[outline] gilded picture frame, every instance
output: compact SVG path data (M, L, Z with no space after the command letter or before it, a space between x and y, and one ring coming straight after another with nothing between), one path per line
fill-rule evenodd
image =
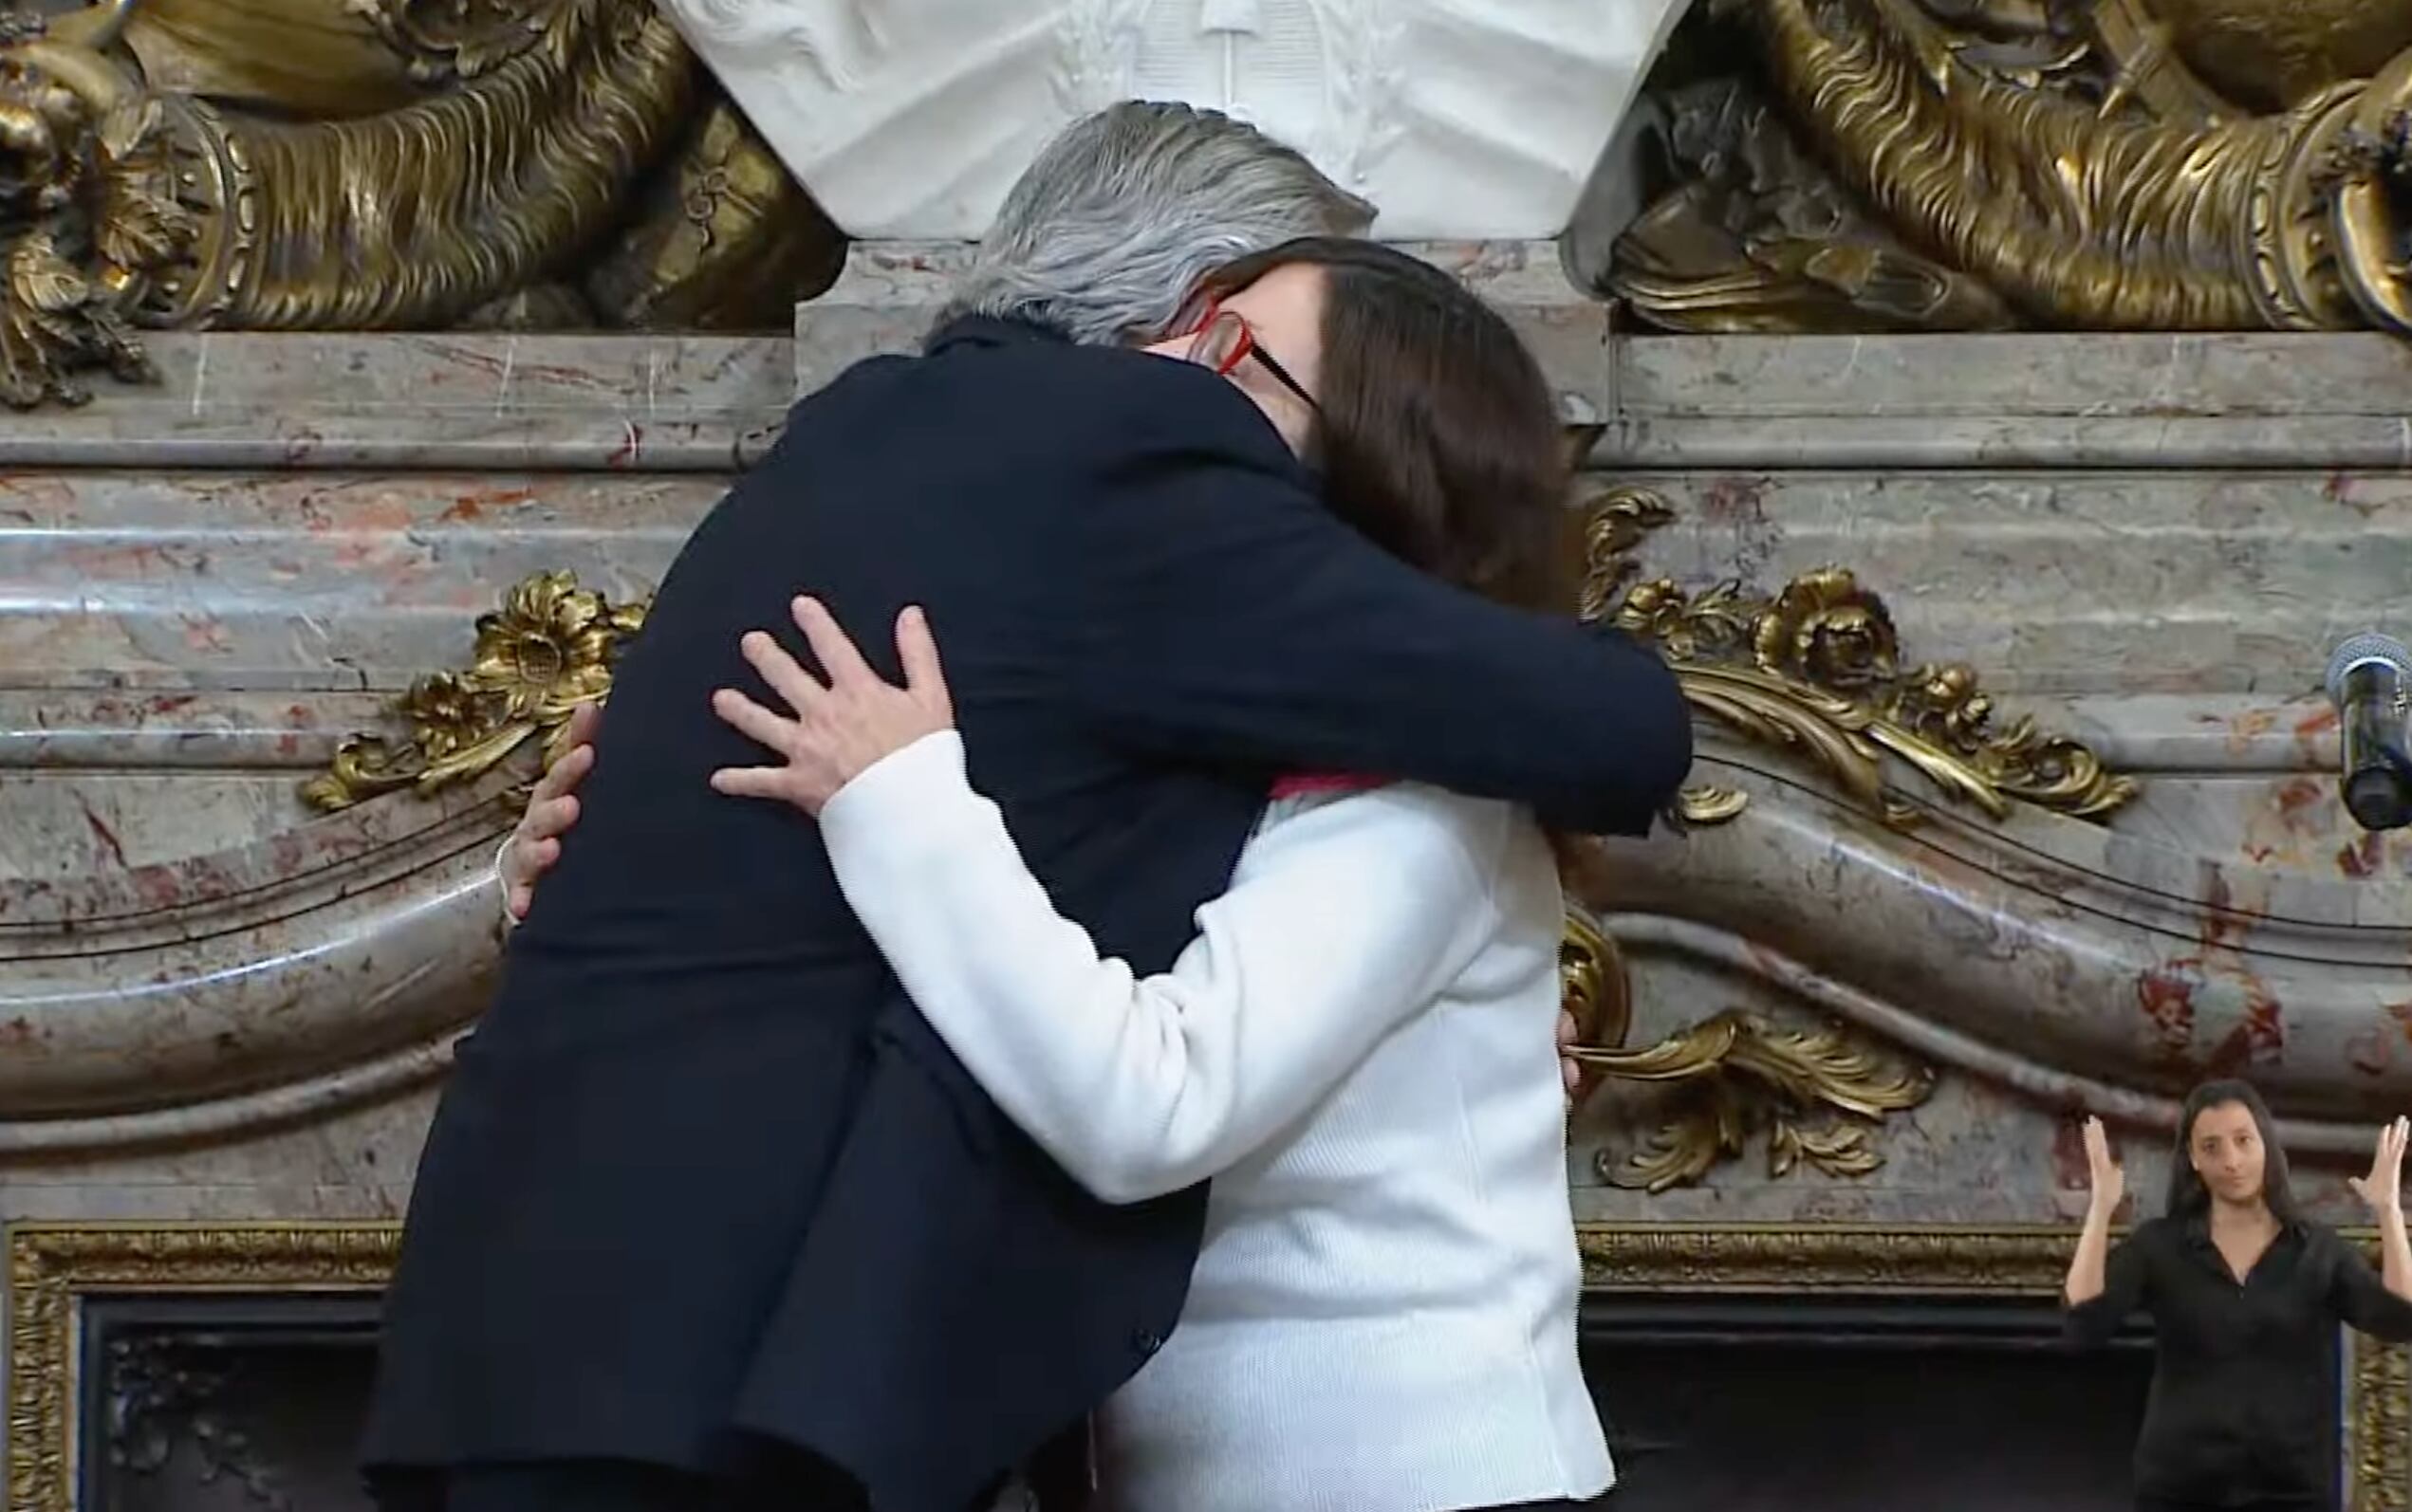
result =
M377 1293L391 1276L400 1230L395 1223L166 1224L21 1222L8 1227L7 1512L74 1512L79 1437L77 1364L83 1306L95 1297L134 1294Z

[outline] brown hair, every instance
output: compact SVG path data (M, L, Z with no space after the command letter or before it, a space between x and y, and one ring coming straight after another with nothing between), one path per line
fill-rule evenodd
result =
M1206 277L1199 295L1225 298L1279 267L1304 264L1321 268L1326 283L1317 424L1308 453L1322 466L1325 503L1338 517L1409 564L1499 602L1570 616L1576 604L1566 444L1552 395L1538 364L1505 321L1449 273L1377 243L1309 236L1234 261Z

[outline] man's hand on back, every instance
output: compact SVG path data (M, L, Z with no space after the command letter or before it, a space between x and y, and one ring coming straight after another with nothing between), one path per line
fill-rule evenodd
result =
M1580 1043L1580 1028L1574 1015L1568 1011L1562 1011L1557 1022L1556 1042L1559 1053L1562 1081L1569 1114L1573 1112L1583 1097L1586 1070L1569 1053Z
M592 744L600 723L601 706L586 702L573 710L566 734L568 747L541 777L518 823L505 842L497 859L498 881L504 892L507 922L514 926L525 918L532 903L534 884L560 858L562 837L577 822L581 805L574 792L592 769L595 754Z

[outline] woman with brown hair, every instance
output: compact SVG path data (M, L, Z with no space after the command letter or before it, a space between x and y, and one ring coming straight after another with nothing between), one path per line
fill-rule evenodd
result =
M746 636L745 655L794 718L723 691L721 716L783 757L783 765L715 773L722 792L782 800L816 816L844 893L923 1015L996 1103L1093 1195L1133 1203L1211 1180L1204 1243L1178 1329L1097 1418L1098 1473L1106 1506L1136 1512L1423 1512L1579 1502L1606 1490L1614 1472L1575 1351L1579 1281L1567 1180L1563 1095L1554 1042L1564 903L1549 839L1526 811L1374 776L1306 775L1278 785L1224 893L1197 913L1197 935L1168 972L1141 979L1058 912L1023 859L997 809L973 788L929 627L911 610L897 627L905 688L882 681L818 604L799 599L796 616L828 678L826 687L762 633ZM1320 473L1327 507L1406 562L1488 598L1542 614L1573 613L1563 433L1545 378L1508 325L1447 274L1378 245L1317 238L1236 263L1198 292L1181 336L1150 349L1226 375ZM541 832L515 845L505 876L520 890L546 857Z
M2408 1124L2401 1117L2381 1132L2369 1172L2350 1183L2379 1221L2383 1270L2375 1276L2355 1247L2296 1209L2285 1156L2261 1097L2245 1081L2214 1080L2194 1088L2180 1115L2165 1210L2113 1248L2107 1232L2125 1186L2099 1118L2087 1118L2084 1134L2090 1172L2089 1204L2064 1288L2069 1335L2082 1343L2105 1343L2126 1317L2142 1309L2155 1324L2155 1372L2134 1462L2139 1512L2307 1512L2333 1504L2329 1437L2323 1425L2336 1399L2328 1383L2340 1323L2394 1342L2412 1340L2412 1263L2399 1189Z

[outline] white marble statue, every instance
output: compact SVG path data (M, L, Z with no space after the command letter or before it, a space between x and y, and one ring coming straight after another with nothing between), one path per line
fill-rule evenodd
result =
M843 228L858 237L920 240L975 239L1037 148L1071 120L1123 98L1176 99L1225 111L1308 153L1331 177L1382 208L1375 234L1394 240L1552 237L1564 228L1586 178L1687 0L662 0L693 46L781 157Z

